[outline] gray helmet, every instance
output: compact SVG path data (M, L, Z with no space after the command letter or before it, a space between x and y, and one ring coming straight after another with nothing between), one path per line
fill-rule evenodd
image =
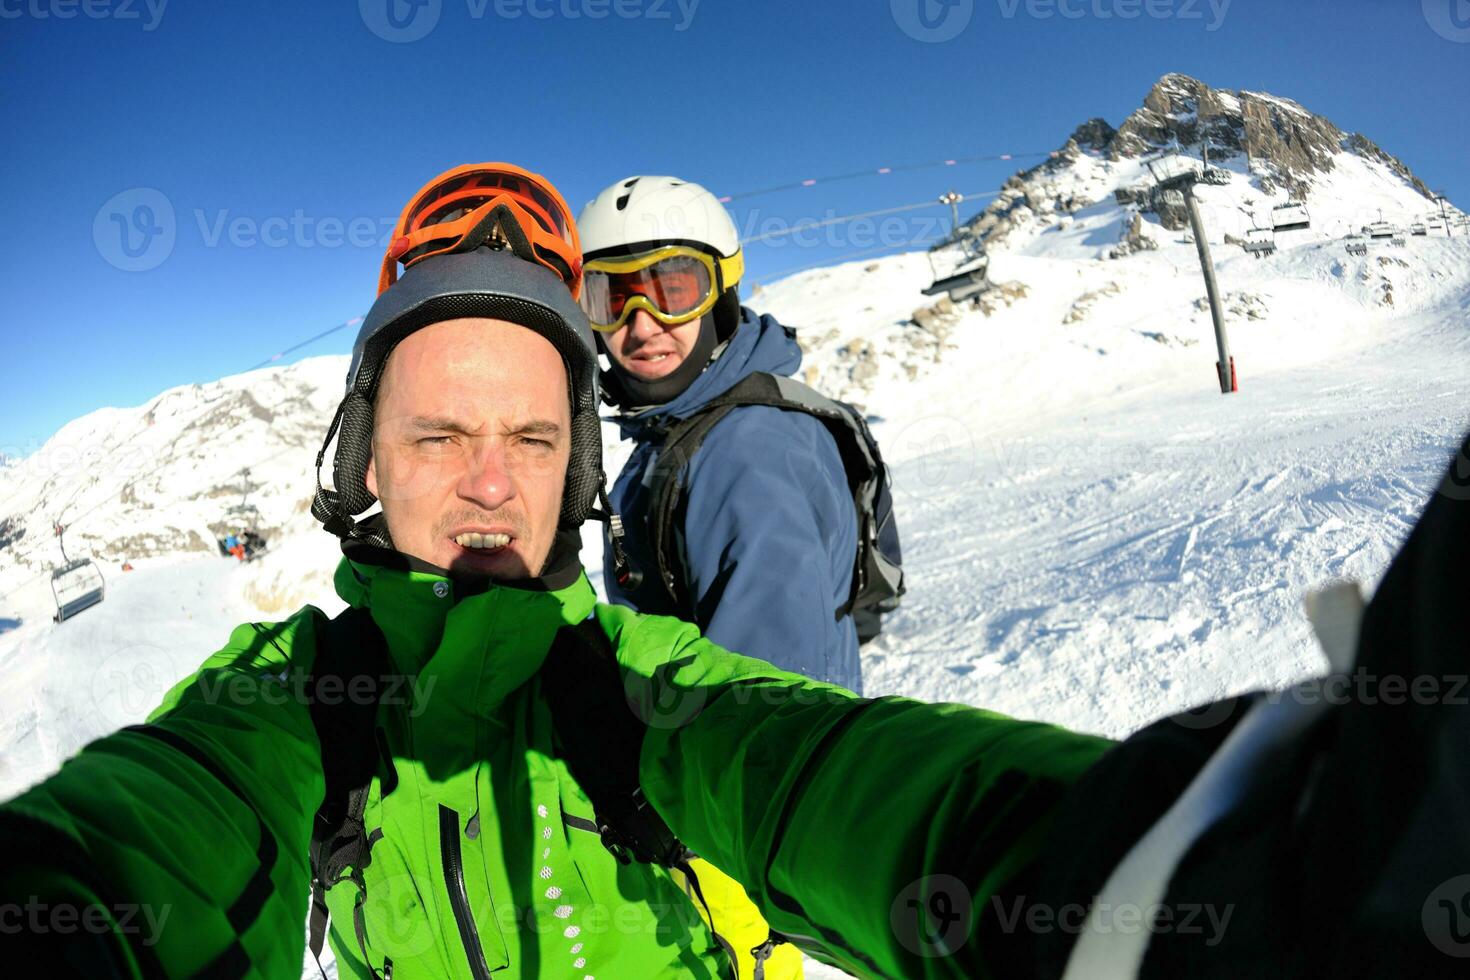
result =
M495 318L519 324L545 337L562 356L568 372L571 408L571 450L560 519L562 529L578 528L591 514L603 482L595 345L588 321L561 279L548 269L511 253L483 247L470 252L433 256L413 264L377 299L360 328L346 381L346 391L317 458L318 481L311 513L339 538L353 535L357 517L377 501L366 485L366 473L371 454L374 397L388 356L400 341L420 328L446 320L469 317ZM320 469L334 434L337 438L332 480L335 490L321 487Z

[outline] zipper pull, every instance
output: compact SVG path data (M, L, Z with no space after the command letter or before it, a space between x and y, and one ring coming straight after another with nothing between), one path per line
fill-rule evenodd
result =
M468 839L473 840L478 838L480 831L480 818L478 808L470 818L465 827L465 835Z

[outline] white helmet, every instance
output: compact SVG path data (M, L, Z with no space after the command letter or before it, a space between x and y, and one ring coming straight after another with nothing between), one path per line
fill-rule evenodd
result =
M635 253L658 245L693 244L726 259L740 253L739 235L733 221L719 200L701 185L669 176L630 176L606 188L584 208L577 222L585 261L607 255Z

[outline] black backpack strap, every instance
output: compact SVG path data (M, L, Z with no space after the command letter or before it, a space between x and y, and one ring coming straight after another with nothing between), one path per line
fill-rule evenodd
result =
M877 445L860 414L852 408L827 397L795 379L756 371L710 402L697 413L668 427L650 482L650 537L661 581L676 607L692 617L695 611L693 597L689 595L674 543L678 511L687 480L687 468L711 429L737 407L759 405L806 414L822 422L836 443L859 519L858 548L849 598L835 610L835 618L842 619L853 611L870 587L870 562L883 556L874 554L881 529L875 523L875 497L882 497L881 505L891 510L886 487L886 469ZM896 566L881 569L887 577L901 582L901 575Z
M559 629L540 671L541 688L551 711L556 749L593 805L598 831L606 847L623 864L635 861L675 868L684 861L686 850L644 796L639 781L639 759L646 726L630 706L621 673L609 638L594 618Z
M649 486L651 543L660 581L677 608L694 615L694 598L689 593L676 555L675 531L678 509L687 480L688 465L701 447L709 432L739 404L716 399L700 412L669 427L654 467Z
M326 891L341 881L350 879L360 888L354 918L359 920L365 889L362 872L370 862L370 849L382 831L367 835L363 817L372 781L378 772L381 755L375 729L379 700L393 668L385 639L367 609L350 608L334 619L318 618L316 625L316 658L306 684L309 711L321 745L325 794L314 821L310 851L312 898L309 920L309 947L319 961L328 922ZM365 964L367 956L361 921L354 922Z

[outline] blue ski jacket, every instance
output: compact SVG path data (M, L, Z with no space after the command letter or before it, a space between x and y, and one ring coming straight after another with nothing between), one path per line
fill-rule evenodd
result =
M715 425L684 471L683 519L675 534L697 625L715 643L814 679L862 692L857 637L851 616L836 619L834 612L848 600L857 544L856 512L836 442L821 422L807 415L764 406L742 406ZM611 502L627 525L627 554L643 578L630 592L619 587L611 566L611 549L605 549L605 580L610 599L645 613L688 617L688 610L678 609L659 580L652 544L649 484L667 424L693 414L754 371L790 376L801 366L801 352L793 333L771 317L742 308L740 323L724 352L680 395L666 404L615 417L624 437L638 443L612 489Z

